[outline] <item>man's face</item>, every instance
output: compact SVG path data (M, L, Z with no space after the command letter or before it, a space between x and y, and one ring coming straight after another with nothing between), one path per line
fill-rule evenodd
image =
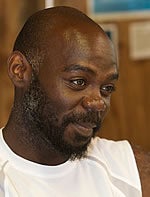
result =
M97 113L91 111L87 111L86 113L81 112L77 112L73 110L66 114L59 120L59 117L56 112L57 107L53 104L41 85L36 75L33 75L32 80L30 86L24 95L22 105L21 107L22 111L23 123L30 133L29 132L30 136L26 135L26 140L32 140L32 143L38 145L39 148L42 144L48 148L52 149L61 153L62 155L67 156L72 160L86 156L87 147L90 142L92 136L93 138L100 127L101 120ZM72 134L70 131L70 124L73 129Z
M38 77L34 75L32 82L24 97L23 107L25 113L24 118L28 128L33 131L34 129L34 134L45 140L49 146L60 152L61 154L68 155L71 159L83 157L92 138L100 128L102 122L109 108L111 94L115 87L115 82L118 76L115 57L113 50L108 40L97 32L94 34L91 29L88 33L75 29L65 30L59 41L59 35L56 41L56 45L48 51L49 57L41 69Z

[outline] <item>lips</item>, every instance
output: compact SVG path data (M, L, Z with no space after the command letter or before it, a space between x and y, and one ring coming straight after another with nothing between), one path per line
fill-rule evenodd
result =
M71 125L73 126L73 127L78 134L84 137L92 137L93 133L93 129L97 126L96 125L89 123L75 123Z

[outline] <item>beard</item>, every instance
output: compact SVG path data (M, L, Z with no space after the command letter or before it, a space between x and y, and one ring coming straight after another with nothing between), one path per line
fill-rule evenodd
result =
M87 156L87 148L91 141L91 138L95 136L96 132L99 130L101 121L100 118L96 112L79 113L73 112L66 115L62 118L61 123L58 118L57 111L57 106L53 106L51 99L47 95L47 94L42 87L40 83L36 74L33 74L31 83L29 87L24 94L22 102L18 109L19 113L19 117L21 125L24 127L26 132L23 137L24 137L27 143L31 143L42 150L44 146L50 150L58 152L67 157L71 160L80 159ZM76 145L65 139L65 133L67 126L71 123L83 123L81 122L88 123L93 123L97 126L93 130L93 135L87 140L84 139L85 137L78 134L74 134L74 142L81 141L86 141L86 143L82 143L78 145Z

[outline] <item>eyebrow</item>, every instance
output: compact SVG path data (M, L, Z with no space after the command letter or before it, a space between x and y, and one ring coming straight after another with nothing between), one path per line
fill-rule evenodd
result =
M66 66L64 69L65 72L76 71L77 71L80 70L78 71L90 72L90 73L95 74L95 72L91 69L88 67L81 65L69 65L71 66Z
M75 64L77 65L74 65L66 66L64 69L65 72L76 71L81 70L79 71L89 72L90 72L90 73L95 75L95 72L91 69L88 67L81 65ZM107 76L107 80L118 80L119 76L119 73L117 72L115 73L113 73Z
M110 75L107 77L107 80L118 80L119 76L119 74L118 73L114 73Z

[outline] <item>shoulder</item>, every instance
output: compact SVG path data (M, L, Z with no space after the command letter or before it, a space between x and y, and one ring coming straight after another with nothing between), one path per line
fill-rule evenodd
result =
M119 168L123 171L123 169L128 169L132 171L130 172L136 173L131 170L131 165L132 167L132 168L137 169L137 165L136 164L134 155L131 146L127 140L123 140L117 141L109 140L102 138L97 137L93 140L92 145L93 143L93 154L103 156L106 162L113 170L114 171L118 172ZM120 167L118 168L114 167L116 166Z
M137 164L137 166L138 168L141 181L143 193L143 197L148 197L150 193L150 185L149 187L150 179L150 152L145 152L147 151L142 150L142 148L138 146L132 145L132 146L134 153Z
M104 164L107 169L109 173L113 178L115 180L123 182L141 192L141 186L138 169L137 166L134 154L132 149L131 146L127 140L114 141L96 137L92 140L90 154L91 157L96 158L95 160L99 161Z
M122 140L118 141L110 140L102 138L97 137L93 139L91 144L91 148L94 153L98 153L99 152L101 153L110 159L116 159L118 160L119 158L126 159L134 159L134 155L131 147L128 141L126 140Z

